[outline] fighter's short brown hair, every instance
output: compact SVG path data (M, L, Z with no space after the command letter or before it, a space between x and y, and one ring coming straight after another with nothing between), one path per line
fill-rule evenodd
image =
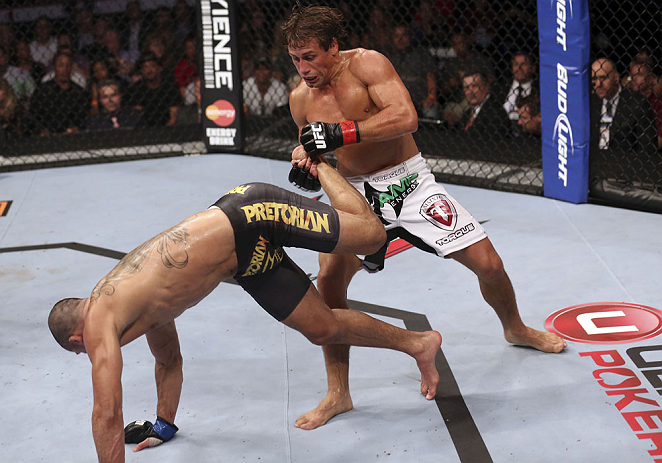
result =
M48 326L56 341L65 349L71 350L71 345L68 338L73 334L79 322L77 315L78 306L81 299L77 298L65 298L55 304L50 313L48 320Z
M328 50L332 43L334 38L338 41L339 46L342 44L346 36L346 31L343 22L343 17L339 10L324 6L302 6L297 2L293 9L291 14L285 23L281 26L285 46L300 45L313 38L317 39L320 45L324 50Z

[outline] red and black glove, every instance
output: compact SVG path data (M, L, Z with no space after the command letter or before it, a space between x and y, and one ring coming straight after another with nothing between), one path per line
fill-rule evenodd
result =
M319 155L329 152L346 145L360 142L360 137L356 121L344 121L339 123L334 123L314 122L307 125L302 128L300 138L300 143L313 161L315 161Z

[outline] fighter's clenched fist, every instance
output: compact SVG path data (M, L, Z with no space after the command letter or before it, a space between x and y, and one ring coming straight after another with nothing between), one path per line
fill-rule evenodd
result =
M360 142L360 138L357 121L345 121L338 123L313 122L301 128L300 142L312 160L316 160L319 155L332 151L342 146Z

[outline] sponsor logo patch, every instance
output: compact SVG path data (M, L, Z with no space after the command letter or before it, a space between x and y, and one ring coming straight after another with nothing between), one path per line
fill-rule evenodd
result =
M239 185L234 188L226 193L227 194L245 194L246 191L251 188L251 185Z
M206 117L217 125L222 127L226 127L232 124L236 117L236 111L232 103L226 100L218 100L206 107L205 113Z
M576 342L594 344L611 344L630 343L647 339L654 337L662 333L662 311L654 308L632 303L607 302L576 305L560 310L549 316L544 324L548 331L553 332L565 339Z
M451 233L444 237L436 241L436 245L442 246L448 244L465 235L475 230L475 226L470 223L463 227L462 227L456 231Z
M242 275L242 277L253 276L259 273L264 273L272 269L283 260L284 253L281 247L274 249L273 253L269 252L268 241L260 235L257 242L249 265L246 270Z
M260 221L269 221L282 222L287 225L292 225L301 229L321 233L331 234L328 213L322 213L290 205L286 203L270 202L261 202L240 207L245 214L247 224Z
M457 222L457 214L454 206L444 194L435 194L426 199L421 206L420 213L427 221L440 228L446 230L454 230Z
M388 180L408 173L406 166L402 166L395 169L387 173L374 176L370 177L370 182L380 182Z
M387 191L383 191L375 189L369 182L364 182L365 196L371 206L377 215L382 218L382 208L387 204L391 206L397 218L400 214L403 203L407 196L413 192L418 186L417 180L418 174L416 173L401 179L399 184L392 184L387 186Z

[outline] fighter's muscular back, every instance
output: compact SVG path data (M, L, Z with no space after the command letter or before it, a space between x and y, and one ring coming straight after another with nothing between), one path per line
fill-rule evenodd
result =
M412 135L417 127L417 116L409 94L389 60L376 51L359 48L339 52L333 57L330 66L310 71L301 64L297 67L304 80L290 94L290 107L292 115L299 128L316 121L331 123L352 120L359 121L361 143L338 148L335 152L338 162L338 171L345 177L368 174L399 164L417 154L418 150ZM307 51L323 50L314 43L294 50L297 56L305 57ZM304 79L311 72L316 72L320 74L312 85ZM291 47L290 54L295 57Z
M187 309L195 305L214 289L221 281L234 275L237 268L233 229L226 215L216 208L195 215L144 243L126 255L95 287L90 298L88 317L109 317L122 346L145 333L174 319ZM86 324L86 331L99 325L94 323Z

